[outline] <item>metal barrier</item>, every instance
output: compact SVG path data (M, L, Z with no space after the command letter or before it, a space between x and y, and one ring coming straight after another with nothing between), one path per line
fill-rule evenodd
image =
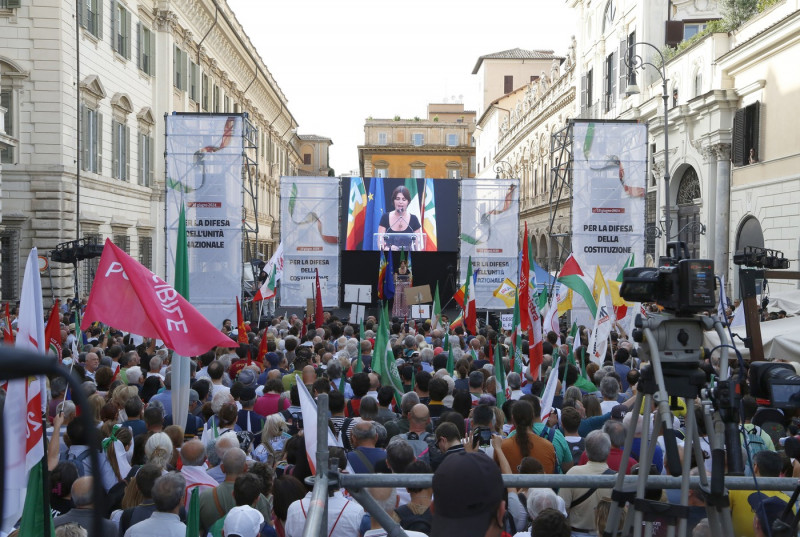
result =
M383 488L432 488L432 474L346 474L337 470L322 471L329 465L328 438L328 394L319 394L317 401L317 463L311 502L302 537L327 537L327 509L329 485L333 484L338 488L346 489L350 494L387 532L388 537L407 537L405 531L385 512L365 489L370 487ZM613 488L616 483L617 475L584 475L514 474L502 476L504 485L509 488ZM759 490L792 492L800 483L796 478L758 478L757 485ZM662 476L651 476L646 480L649 487L667 489L680 489L682 477ZM743 477L725 476L725 487L730 490L756 490L756 485L753 477ZM624 478L624 487L635 491L638 476L632 475ZM690 488L700 489L699 477L690 477Z

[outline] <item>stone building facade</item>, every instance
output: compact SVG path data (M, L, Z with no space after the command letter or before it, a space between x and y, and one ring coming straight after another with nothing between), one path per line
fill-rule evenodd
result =
M11 124L3 156L2 280L2 300L17 300L24 260L33 245L46 254L58 244L78 238L110 239L159 275L165 274L164 191L164 116L173 112L247 113L258 134L256 185L259 201L258 214L250 204L243 209L249 227L260 229L247 246L250 257L259 252L268 257L279 243L279 176L296 174L301 160L291 142L298 124L287 107L288 101L224 0L92 0L76 3L45 0L21 3L20 7L0 10L0 87L3 91L6 125ZM72 266L51 264L51 275L43 275L44 298L72 296ZM80 294L88 293L97 259L80 263Z

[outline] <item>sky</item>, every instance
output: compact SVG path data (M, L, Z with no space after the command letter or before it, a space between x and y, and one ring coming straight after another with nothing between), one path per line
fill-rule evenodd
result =
M572 34L576 34L575 15L562 0L229 0L229 5L288 100L288 108L299 124L298 134L316 134L334 140L330 152L330 164L339 176L358 169L358 145L364 143L365 118L426 117L427 103L462 102L479 116L477 75L471 74L479 56L514 48L552 50L557 54L566 55Z

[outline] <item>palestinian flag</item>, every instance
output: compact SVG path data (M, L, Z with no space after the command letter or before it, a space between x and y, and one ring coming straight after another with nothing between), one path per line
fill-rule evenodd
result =
M593 297L592 290L587 282L586 277L574 255L570 254L563 266L558 277L558 281L562 283L582 297L593 317L597 315L597 305Z

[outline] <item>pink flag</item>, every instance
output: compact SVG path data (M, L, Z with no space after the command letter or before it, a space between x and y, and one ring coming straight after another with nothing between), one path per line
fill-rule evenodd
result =
M82 329L89 327L93 321L99 321L124 331L160 339L171 349L184 356L197 356L216 346L235 347L236 343L217 329L170 285L136 261L107 239L81 324Z

